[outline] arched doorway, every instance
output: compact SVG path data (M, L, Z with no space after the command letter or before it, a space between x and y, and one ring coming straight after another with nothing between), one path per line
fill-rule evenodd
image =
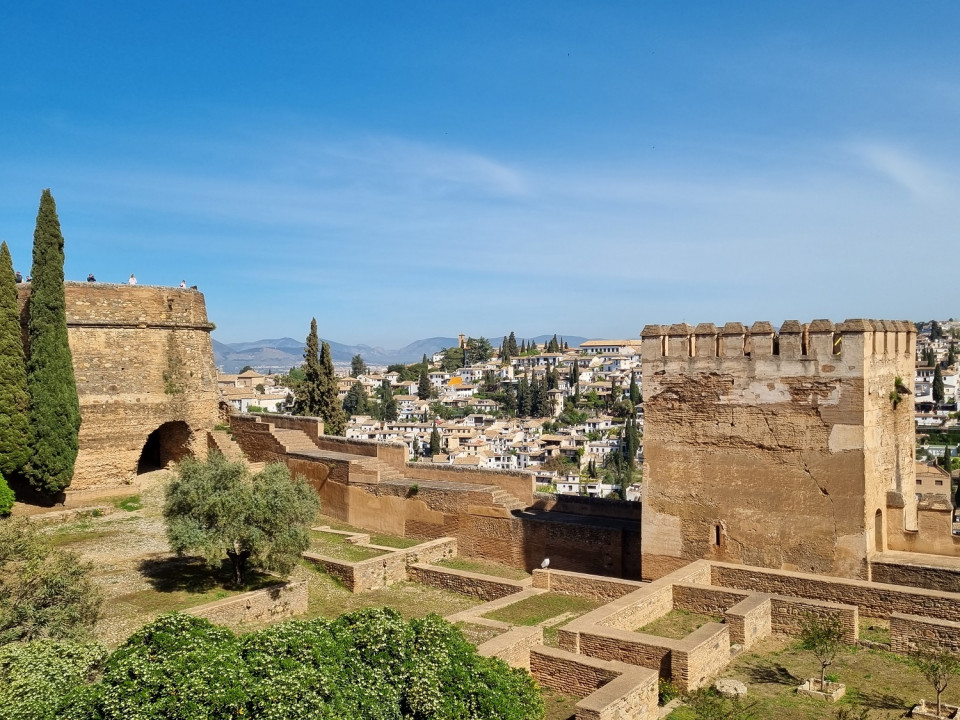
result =
M138 463L137 472L139 474L164 468L169 464L180 460L189 453L189 444L191 433L189 426L183 421L171 421L163 424L149 434L143 446Z
M874 536L875 552L882 552L885 550L883 536L883 515L881 510L877 509L874 520Z

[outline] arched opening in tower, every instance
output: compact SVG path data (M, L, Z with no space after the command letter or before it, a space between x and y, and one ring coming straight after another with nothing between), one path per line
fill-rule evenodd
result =
M149 434L143 446L138 463L137 472L139 474L163 468L182 459L189 454L189 444L191 433L189 426L183 421L172 421L163 424Z

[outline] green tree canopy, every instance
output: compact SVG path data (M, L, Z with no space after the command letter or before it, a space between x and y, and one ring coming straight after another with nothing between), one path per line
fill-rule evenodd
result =
M384 379L381 384L380 391L380 419L386 421L397 421L398 411L396 400L389 379Z
M367 374L368 370L366 364L363 359L361 354L357 354L351 358L351 368L350 375L355 378Z
M343 406L344 412L348 415L361 415L367 412L368 404L368 395L362 383L358 380L351 387L346 396L343 402Z
M0 419L0 474L9 476L21 473L30 457L29 398L27 390L26 362L23 344L16 284L12 261L7 244L3 241L0 245ZM3 514L1 501L0 514Z
M323 341L321 347L320 361L321 371L320 416L324 422L324 434L341 436L345 434L347 420L339 396L338 383L334 369L329 342Z
M934 376L932 386L932 395L934 403L939 406L944 402L945 395L943 378L939 364L935 366Z
M297 384L296 414L314 417L320 416L322 403L321 398L323 387L322 371L319 358L319 342L316 319L312 318L304 352L303 377Z
M436 425L434 425L430 435L429 446L429 451L431 456L440 453L441 449L441 440L439 432Z
M51 547L49 537L35 524L24 520L0 519L0 644L46 637L61 639L82 639L87 635L99 616L101 601L100 591L88 576L92 566L81 561L75 553Z
M218 567L225 554L232 563L235 584L243 585L248 565L282 574L289 572L309 545L309 527L320 505L315 492L302 478L291 479L287 465L273 462L253 477L243 462L229 462L219 453L212 451L204 462L188 457L180 463L176 477L167 487L164 509L168 539L173 550L181 555L189 551L199 553L211 566Z
M421 369L418 381L418 398L421 400L425 400L429 399L431 392L431 385L429 379L427 367L425 363Z
M54 495L70 485L78 449L78 436L81 420L75 379L67 332L64 289L64 243L53 197L48 189L43 191L37 218L34 238L31 294L28 315L29 356L27 362L27 386L30 399L29 412L32 453L25 470L30 483L43 494Z

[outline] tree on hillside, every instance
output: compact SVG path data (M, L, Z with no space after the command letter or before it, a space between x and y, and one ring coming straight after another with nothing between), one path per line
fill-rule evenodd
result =
M430 436L429 445L429 451L432 456L441 452L441 438L435 423Z
M821 692L825 687L825 680L826 668L831 665L842 648L843 640L843 629L840 619L836 615L822 616L810 613L801 622L800 634L801 648L811 651L821 665L820 686Z
M347 420L339 396L338 383L334 369L330 347L327 341L322 341L319 361L321 373L320 416L324 422L324 434L344 436Z
M485 362L491 358L493 354L493 348L490 342L482 336L478 338L468 338L465 345L464 351L463 366L465 367L471 364Z
M167 487L163 515L166 521L167 536L173 550L180 556L189 551L200 553L211 567L219 567L225 553L232 565L234 584L242 586L249 566L286 575L295 565L310 543L309 528L320 505L316 493L301 477L291 479L289 469L283 463L271 463L253 477L243 462L229 462L219 453L211 452L205 462L187 456L179 465L176 477Z
M525 372L519 382L517 388L517 417L528 417L531 415L532 403L532 398L530 386Z
M0 475L10 476L21 473L30 456L29 399L27 388L26 364L18 306L16 282L11 257L6 242L1 242L0 247L0 418L4 418L0 424ZM0 495L6 483L1 480ZM4 513L0 504L0 514Z
M303 378L298 384L297 391L296 414L314 417L319 416L321 411L321 395L323 391L322 371L319 359L319 342L316 319L312 318L309 332L304 353Z
M396 400L389 380L385 378L382 382L380 390L380 419L386 421L396 421L398 416L398 412Z
M78 397L66 324L64 285L64 243L53 197L48 188L42 194L34 235L31 295L28 314L29 356L27 362L27 387L30 398L29 415L31 435L31 455L24 472L33 487L47 495L55 495L71 484L78 447L78 435L81 422Z
M939 406L943 403L945 395L943 379L939 363L935 368L932 386L932 395L934 403Z
M358 380L352 385L343 402L343 409L347 415L361 415L367 412L368 398L366 391L362 383Z
M641 396L639 386L636 379L636 372L631 372L631 380L629 388L629 398L632 404L635 406L639 404L641 400Z
M351 367L350 376L355 378L367 374L368 370L361 354L357 354L351 358Z
M418 399L423 400L429 399L431 391L431 386L428 374L427 365L424 363L419 376L418 385Z
M515 334L512 330L507 339L506 350L510 357L516 357L520 352L517 342Z
M100 614L101 593L89 576L92 566L81 561L75 553L52 547L49 538L37 524L22 520L7 519L0 521L0 644L46 637L62 639L78 639L88 635Z

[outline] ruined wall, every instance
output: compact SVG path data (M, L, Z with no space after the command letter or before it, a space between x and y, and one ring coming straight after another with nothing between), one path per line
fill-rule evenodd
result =
M837 324L822 319L807 325L787 321L776 335L770 323L755 323L749 330L740 323L729 323L719 330L711 324L646 327L643 332L643 369L645 410L642 568L644 577L655 578L698 558L858 578L868 577L868 556L884 545L887 492L914 485L912 399L915 329L911 323L855 320ZM891 398L897 376L904 382L896 407Z
M217 384L210 334L212 326L207 320L204 296L195 290L160 287L67 282L65 286L67 324L82 418L79 439L79 450L71 491L133 482L150 434L156 432L147 453L145 468L178 460L187 452L206 453L206 431L217 423ZM24 283L18 287L22 321L25 328L30 286Z

